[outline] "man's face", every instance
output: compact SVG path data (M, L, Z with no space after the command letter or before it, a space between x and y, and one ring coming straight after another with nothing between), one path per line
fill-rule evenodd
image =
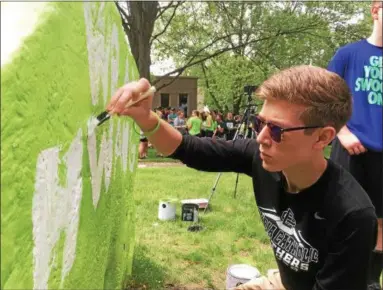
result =
M316 131L310 135L304 134L304 130L291 131L282 133L281 142L277 142L272 139L270 134L270 130L266 125L257 136L257 141L260 145L262 164L267 171L274 172L285 170L293 167L301 163L311 160L313 152L319 149L314 149L313 146L318 139L318 135ZM264 121L269 122L282 128L287 128L304 126L306 125L298 118L305 108L302 106L290 104L286 101L274 100L266 100L258 117Z
M375 5L371 10L371 11L372 16L375 22L376 20L378 24L378 28L382 29L382 16L383 4L378 4L380 5Z

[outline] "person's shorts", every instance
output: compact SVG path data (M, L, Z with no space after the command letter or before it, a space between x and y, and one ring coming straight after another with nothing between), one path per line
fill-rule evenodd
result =
M141 138L140 137L140 142L148 142L148 139L145 137Z
M369 196L375 208L378 218L383 218L383 153L369 150L365 153L357 155L349 155L347 151L343 147L337 137L332 144L332 149L330 159L341 165L350 172L365 190Z

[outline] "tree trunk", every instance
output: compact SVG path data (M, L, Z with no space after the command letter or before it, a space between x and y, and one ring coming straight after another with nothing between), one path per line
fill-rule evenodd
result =
M144 77L150 80L151 50L150 40L153 32L154 25L159 7L158 1L126 1L126 2L128 8L126 13L119 8L120 13L126 16L124 28L127 34L134 59L137 65L140 77Z

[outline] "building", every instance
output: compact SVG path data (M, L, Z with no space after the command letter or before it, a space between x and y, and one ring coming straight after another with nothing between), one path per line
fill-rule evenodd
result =
M197 109L197 85L198 79L197 77L181 76L176 78L169 76L167 77L163 77L156 85L157 88L161 87L164 84L171 83L171 84L161 89L155 93L153 101L153 109L159 107L170 107L180 109L178 108L184 109L186 116L190 116L192 111ZM156 76L155 79L159 78L161 77Z

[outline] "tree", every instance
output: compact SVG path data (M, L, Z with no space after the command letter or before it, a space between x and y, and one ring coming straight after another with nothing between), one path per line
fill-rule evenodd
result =
M353 41L367 34L365 21L354 23L349 22L356 16L368 11L365 4L347 3L301 2L293 2L258 2L254 3L238 2L214 2L198 4L190 3L182 7L182 12L175 17L170 28L157 44L156 49L159 56L163 55L170 56L174 59L178 67L182 68L192 60L197 66L187 69L184 73L198 76L200 80L199 86L203 88L207 105L212 105L221 110L231 109L237 114L244 99L243 87L247 84L259 84L272 73L277 70L297 64L312 64L325 67L339 44Z
M172 20L176 12L177 8L181 5L182 1L172 1L161 7L158 1L127 1L125 2L115 2L121 17L123 28L129 40L133 56L136 62L140 76L140 77L144 77L150 80L151 51L152 43L165 32ZM171 16L167 19L167 23L164 27L162 31L153 34L154 26L155 22L160 18L164 20L163 14L168 11L171 11Z
M218 107L232 98L234 111L239 109L243 100L243 85L262 81L275 71L296 64L309 63L324 66L339 45L360 37L366 34L366 21L359 23L349 23L353 18L364 11L368 11L365 4L358 3L312 2L191 2L173 1L169 2L147 1L128 1L116 3L141 77L150 78L150 67L153 57L158 60L172 58L178 67L163 76L187 74L192 73L200 78L201 86L207 94L208 101ZM218 79L228 79L221 83L222 87L221 93L217 93ZM225 69L234 77L230 80L223 75ZM252 82L246 76L252 71ZM235 69L236 61L241 70Z

